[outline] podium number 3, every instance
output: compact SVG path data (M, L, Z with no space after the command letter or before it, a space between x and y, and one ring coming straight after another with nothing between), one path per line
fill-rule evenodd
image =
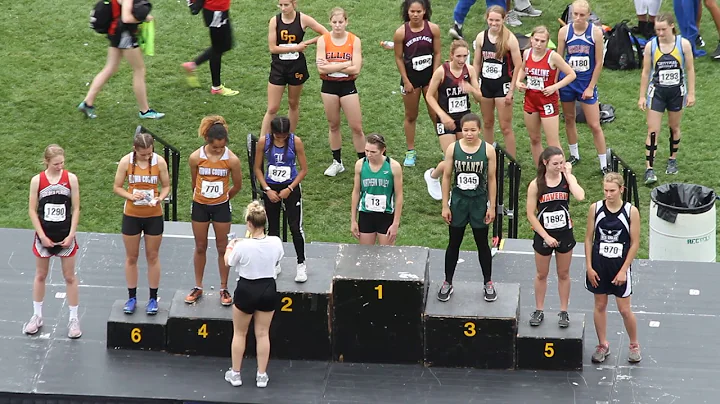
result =
M544 355L549 358L553 357L555 352L554 347L554 343L552 342L547 342L545 345Z
M476 335L476 331L475 324L472 322L466 322L464 326L465 330L464 331L464 335L468 337L472 337Z
M374 290L377 290L378 295L378 299L381 300L382 300L383 297L382 286L381 284L374 288Z
M131 331L131 341L134 343L138 343L140 342L142 338L141 336L141 332L140 328L133 328Z

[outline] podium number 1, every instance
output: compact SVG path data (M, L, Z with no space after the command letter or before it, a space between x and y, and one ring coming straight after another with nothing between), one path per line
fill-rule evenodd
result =
M545 348L544 353L545 357L549 358L553 357L555 352L554 347L554 343L552 342L548 342L545 344Z
M382 283L374 288L374 290L377 290L378 294L378 299L381 300L382 300L383 297L382 292Z

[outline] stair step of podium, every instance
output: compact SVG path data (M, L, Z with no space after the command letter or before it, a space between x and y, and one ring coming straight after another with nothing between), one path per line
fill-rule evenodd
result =
M429 289L427 304L424 315L425 321L425 363L429 366L460 367L491 369L514 369L520 288L518 284L495 283L498 299L492 303L484 301L483 282L457 282L453 284L454 292L448 302L440 302L436 296L442 282L433 280Z
M427 291L428 249L419 247L401 247L354 245L341 245L333 279L332 300L333 359L338 361L388 363L421 363L423 358L423 308Z
M126 300L117 300L113 303L107 323L107 349L130 349L160 351L166 350L166 326L168 318L170 303L163 301L159 302L159 309L157 315L147 315L144 309L146 302L142 301L137 302L137 311L133 314L125 314L123 310Z
M583 366L583 349L585 322L585 314L569 312L570 324L569 328L560 328L557 323L557 311L545 311L545 318L541 325L534 327L529 325L529 321L532 310L522 310L519 322L517 342L517 369L544 370L581 370Z

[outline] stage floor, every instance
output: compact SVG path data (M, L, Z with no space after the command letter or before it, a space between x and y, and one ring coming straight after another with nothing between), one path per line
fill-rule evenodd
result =
M582 372L536 371L497 371L424 367L420 365L389 365L270 360L269 369L270 382L266 390L254 387L255 359L245 359L242 374L246 385L232 388L222 377L230 365L229 359L174 355L162 353L106 349L106 324L113 301L125 298L124 251L120 234L80 233L77 271L80 281L80 312L83 335L79 340L67 340L67 304L59 260L53 260L43 309L45 326L35 337L22 334L22 327L32 314L31 291L34 272L34 257L31 251L32 231L0 228L0 283L3 292L0 296L0 360L5 370L0 380L0 402L42 402L73 396L71 402L148 402L337 403L464 403L473 402L553 404L570 403L608 404L613 403L716 403L720 392L720 357L715 342L720 329L720 300L710 288L720 283L720 264L688 263L638 260L634 266L633 307L637 316L643 362L632 366L626 361L628 340L614 302L609 305L608 332L612 353L601 367L589 361L597 341L592 320L593 296L584 289L584 254L581 244L574 250L570 312L586 313L584 368ZM529 240L507 240L493 261L493 279L497 282L521 284L521 320L526 322L534 306L532 287L534 261ZM164 237L161 251L162 273L160 300L170 301L176 290L188 290L194 285L192 263L193 239L181 235ZM462 251L455 282L481 280L481 274L476 253ZM551 275L546 300L546 321L555 322L558 303L556 276ZM444 250L431 250L430 280L443 279ZM205 285L218 287L219 279L214 263L216 255L212 247L209 251ZM307 245L307 258L327 257L333 247L324 243ZM143 301L148 295L144 261L141 257L138 296ZM286 254L294 256L292 245L286 243ZM286 270L280 276L294 276L294 270ZM430 289L430 299L438 291Z

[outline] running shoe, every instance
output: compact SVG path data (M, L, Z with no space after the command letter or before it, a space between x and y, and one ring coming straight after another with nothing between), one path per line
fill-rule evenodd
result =
M327 176L333 177L340 173L344 172L346 170L345 169L342 163L337 161L338 160L333 160L332 164L325 170L324 175Z
M156 299L152 298L150 298L146 306L146 313L149 315L156 315L158 311L158 303Z
M606 357L610 354L610 350L609 345L604 344L600 344L596 346L596 349L591 358L592 362L595 363L601 363L605 361Z
M306 264L304 263L298 263L297 266L295 281L295 282L302 283L307 281L307 275Z
M227 289L221 289L220 292L220 297L221 305L224 306L228 306L232 305L233 301L233 298Z
M571 163L572 166L574 166L580 163L580 158L575 156L571 155L567 162Z
M484 300L488 302L492 302L496 300L497 300L497 293L492 280L484 285Z
M433 167L429 169L424 172L424 178L426 182L427 186L428 192L433 199L438 200L442 200L442 190L440 180L430 177L433 171Z
M507 25L514 27L521 26L522 24L517 13L514 10L509 12L506 16L505 21Z
M23 330L23 332L27 334L32 335L36 334L43 325L43 321L42 317L35 315L33 315L30 320L25 326Z
M81 338L82 334L79 324L79 321L76 317L75 319L70 319L68 325L68 338L73 339Z
M237 373L231 369L225 372L225 380L231 384L232 386L237 387L242 385L241 375L238 371Z
M415 166L416 162L416 151L414 150L408 150L405 155L405 159L403 163L403 165L407 167L411 167Z
M631 363L637 363L641 361L642 359L640 351L640 347L639 344L630 344L629 348L629 352L628 361Z
M544 318L544 314L542 310L535 310L531 315L529 322L530 326L539 326L542 322Z
M139 112L139 117L142 119L160 119L164 117L166 113L161 113L156 111L152 109L150 109L144 113L143 112Z
M668 174L673 175L678 173L677 163L676 159L668 159L666 170L665 174Z
M720 41L719 41L717 46L715 50L712 55L713 59L716 60L720 60Z
M696 47L704 47L706 44L702 37L703 36L697 35L695 43L696 43Z
M203 290L200 288L196 287L195 286L185 298L185 303L192 304L197 302L203 295Z
M128 299L123 309L124 313L127 314L132 314L135 312L137 301L137 299L133 297L133 298Z
M455 21L452 27L451 27L449 31L449 35L453 38L457 40L461 40L463 39L463 35L461 26L456 22Z
M267 386L269 379L267 373L261 374L258 373L256 376L256 386L260 388L264 388Z
M274 270L274 279L277 279L278 275L281 273L282 269L280 265L280 263L277 263Z
M646 170L644 176L644 181L645 185L649 185L654 183L657 181L657 177L655 174L654 170L651 168L647 169Z
M217 89L211 88L211 94L215 95L228 96L234 96L239 94L239 91L228 88L223 85L222 85Z
M602 167L600 171L603 176L613 171L612 170L609 166L608 166Z
M97 116L95 112L95 108L91 106L89 106L83 101L78 105L77 109L84 114L87 118L91 119L95 119Z
M437 298L441 301L446 302L449 300L454 290L452 285L445 281L441 286L438 292Z
M181 64L186 73L186 81L189 87L195 88L199 88L200 86L197 76L195 72L197 65L193 62L188 62Z
M534 9L533 5L529 5L528 7L522 10L518 10L516 7L513 11L520 17L538 17L542 15L542 11L540 10Z
M565 328L569 327L570 322L569 315L567 311L561 311L557 314L560 318L558 322L559 327L561 328Z

